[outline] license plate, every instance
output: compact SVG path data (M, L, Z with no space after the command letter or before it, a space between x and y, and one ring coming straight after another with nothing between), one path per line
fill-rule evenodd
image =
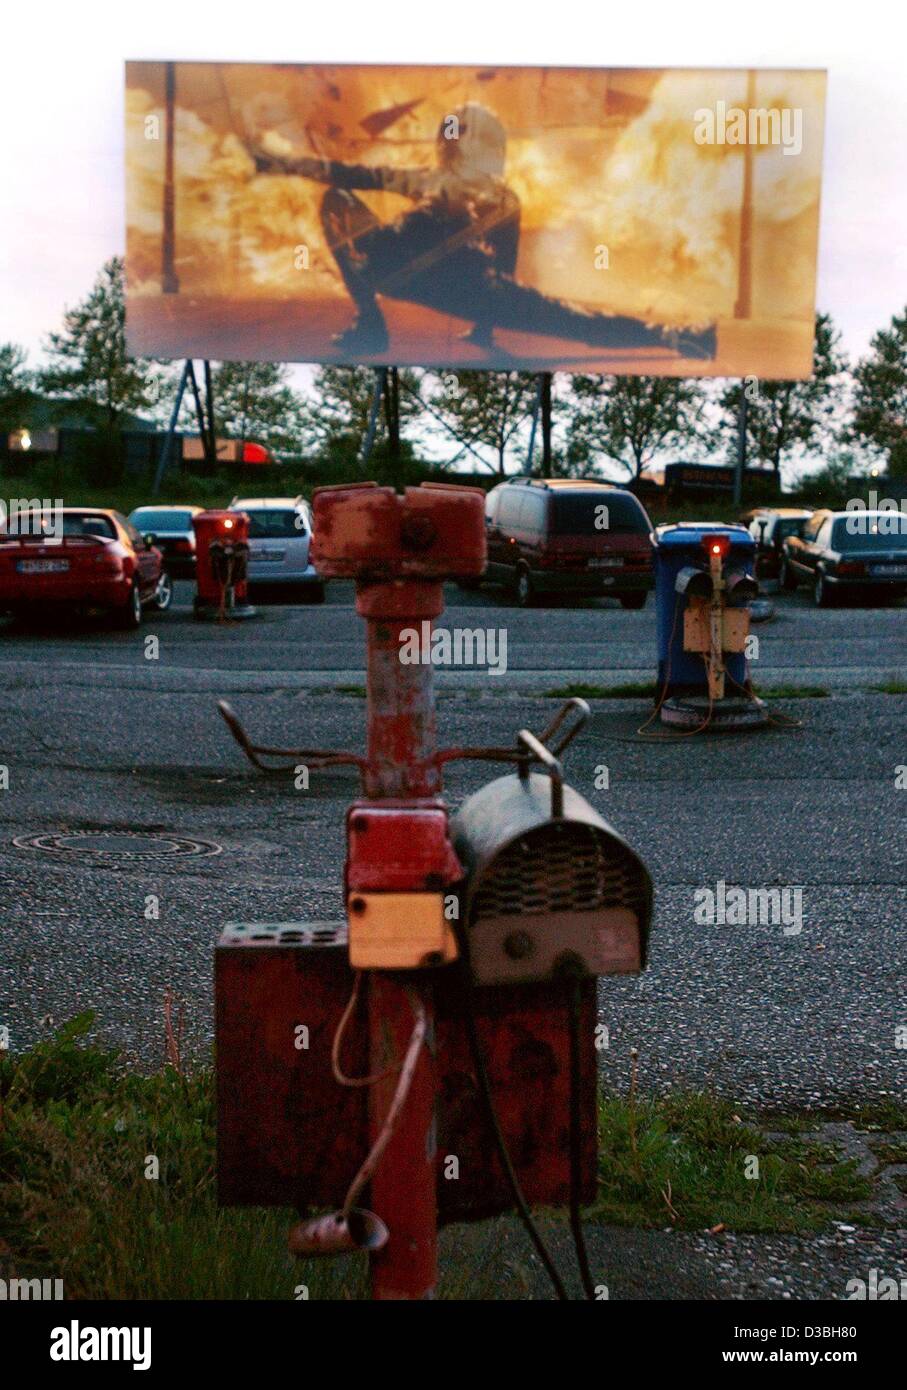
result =
M17 562L17 571L21 573L48 573L67 572L69 568L69 560L45 559L25 559Z
M259 551L252 553L251 558L252 562L282 562L285 557L285 552L281 551Z
M618 568L623 566L623 558L606 557L608 558L593 558L588 561L589 568L595 568L599 569L606 568Z
M870 572L875 576L884 577L907 577L907 564L882 564L880 565L873 565Z

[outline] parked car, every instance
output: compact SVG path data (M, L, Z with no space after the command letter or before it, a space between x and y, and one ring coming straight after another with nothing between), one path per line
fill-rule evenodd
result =
M525 608L540 595L615 596L625 608L641 609L653 584L652 524L643 506L629 491L616 485L577 480L516 478L495 486L486 497L488 561L484 580L504 585Z
M0 534L0 610L17 615L42 608L108 612L124 628L138 628L146 605L164 612L172 601L172 581L164 568L162 554L118 511L90 508L63 508L51 513L29 513L18 517L15 533Z
M783 543L789 536L802 535L804 525L812 515L811 509L775 508L766 506L753 509L740 518L741 524L746 525L756 543L755 574L757 579L774 580L779 578L783 557Z
M903 597L907 592L907 515L899 512L871 511L837 511L819 510L806 522L802 535L792 535L785 540L781 576L782 589L793 590L806 581L812 585L814 600L818 606L827 607L843 595L879 593L890 598Z
M202 511L202 507L191 505L175 505L161 506L149 505L137 508L130 513L128 520L143 535L153 537L153 543L163 554L165 567L172 577L195 579L196 545L192 518Z
M246 513L249 518L249 547L248 580L250 591L260 596L284 590L302 591L314 602L323 602L325 594L324 583L311 564L309 556L312 533L312 516L308 503L302 498L237 498L232 499L230 509Z

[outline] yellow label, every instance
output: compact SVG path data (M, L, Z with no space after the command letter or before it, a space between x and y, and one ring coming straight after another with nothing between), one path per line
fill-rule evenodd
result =
M444 897L436 893L372 893L354 892L348 896L349 949L350 963L354 969L409 969L449 963L457 958L456 939L450 923L444 917Z

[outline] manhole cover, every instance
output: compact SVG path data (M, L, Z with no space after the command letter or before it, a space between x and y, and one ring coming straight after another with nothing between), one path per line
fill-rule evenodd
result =
M111 859L124 860L145 860L159 858L209 857L221 853L222 847L214 842L163 833L121 831L97 832L51 833L17 836L13 841L15 847L98 861Z

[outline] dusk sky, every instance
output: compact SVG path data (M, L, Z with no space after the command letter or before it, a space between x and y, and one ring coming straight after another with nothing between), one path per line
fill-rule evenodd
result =
M167 0L128 9L87 0L79 5L20 6L5 17L6 50L2 85L3 212L0 239L3 295L0 341L16 340L37 355L44 334L59 325L62 309L86 294L102 261L124 249L123 152L123 63L126 58L579 65L827 67L829 75L817 306L833 315L852 357L864 351L872 334L907 302L907 162L904 151L907 111L902 42L894 30L895 8L872 0L853 6L766 0L759 7L715 3L609 6L564 0L555 7L461 0L456 5L398 0L388 6L351 3L318 7L261 0L254 6L192 6Z

